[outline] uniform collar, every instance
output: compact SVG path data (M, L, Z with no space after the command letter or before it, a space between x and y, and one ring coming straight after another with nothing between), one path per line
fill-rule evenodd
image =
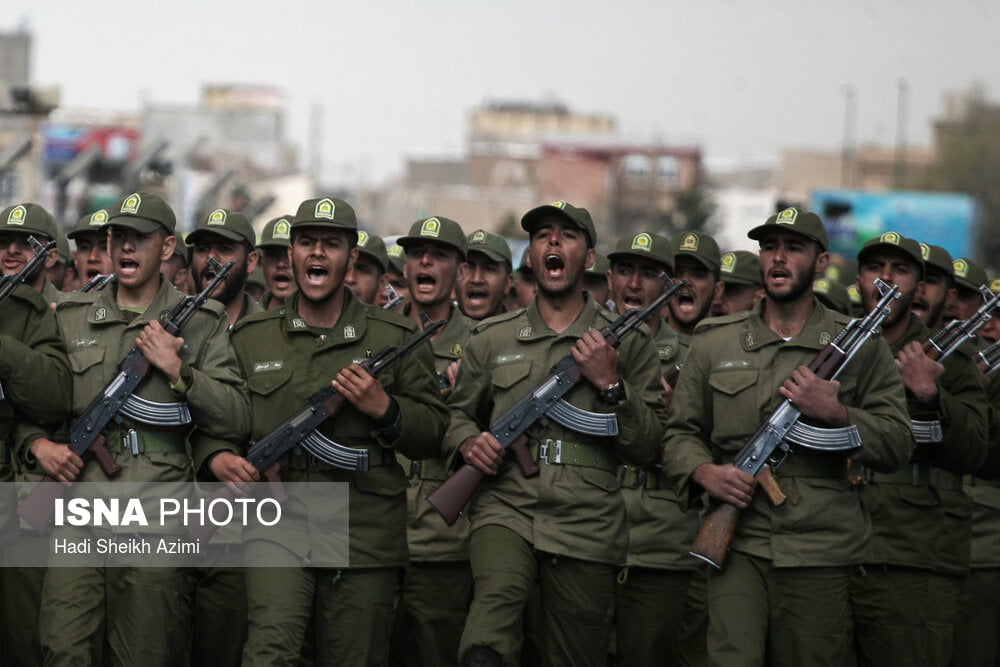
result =
M87 320L89 324L101 325L124 322L125 318L116 301L118 286L115 282L112 287L98 292L88 314ZM130 322L128 326L144 325L155 319L160 319L167 314L176 303L184 296L170 283L161 277L160 288L152 301L140 315Z
M364 337L367 327L367 306L358 300L352 291L343 286L345 297L343 309L336 323L328 333L324 333L322 339L325 347L341 345L354 343ZM316 335L316 331L307 324L303 318L298 314L297 307L300 294L296 291L279 311L284 318L284 328L287 333Z
M842 328L836 321L832 312L826 308L813 296L813 310L803 329L787 343L802 348L820 350L833 340ZM741 337L741 345L745 351L752 351L775 343L785 343L784 339L768 328L763 319L763 312L767 299L762 299L748 318L744 320Z
M590 329L600 329L609 323L601 314L601 309L588 294L584 293L585 303L581 312L573 323L562 333L558 334L547 325L540 314L537 305L537 296L533 297L526 309L527 325L523 326L514 336L520 341L528 341L551 337L558 337L562 336L580 338Z

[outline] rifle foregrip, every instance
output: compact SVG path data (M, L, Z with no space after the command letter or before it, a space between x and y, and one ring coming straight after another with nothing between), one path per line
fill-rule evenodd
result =
M111 477L120 471L120 467L114 460L106 446L106 439L104 435L100 435L89 445L87 449L95 458L107 477Z
M427 501L442 517L448 526L454 525L462 511L476 492L479 486L485 477L484 473L471 464L465 464L460 468L427 497Z
M722 503L705 518L692 544L690 554L705 561L717 569L721 569L724 564L729 546L735 534L741 510L732 504Z
M17 513L39 533L45 534L49 532L51 522L53 518L56 500L61 498L65 495L67 486L46 475L34 488L17 509Z
M938 361L942 353L940 349L929 340L923 344L922 348L924 352L931 360Z
M827 380L835 375L837 370L843 362L844 356L832 343L824 347L808 366L816 375L822 379Z
M532 477L538 475L539 469L536 462L529 451L526 446L527 438L523 434L510 444L509 449L513 452L516 462L524 477Z

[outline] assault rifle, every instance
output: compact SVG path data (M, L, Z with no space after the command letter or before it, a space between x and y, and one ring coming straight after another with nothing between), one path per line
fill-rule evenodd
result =
M994 294L984 285L978 288L983 295L984 301L983 305L967 320L954 320L925 343L924 350L930 358L940 362L944 360L967 340L974 340L977 333L992 317L992 312L1000 303L1000 294Z
M976 363L984 377L988 377L995 373L1000 366L1000 341L990 345L990 346L974 355Z
M161 404L136 397L134 392L153 367L138 348L134 347L119 364L119 371L71 425L69 446L79 457L89 451L95 458L107 476L111 477L119 472L120 468L109 452L103 430L113 421L121 422L124 416L151 425L182 425L192 421L187 403ZM39 532L47 532L54 510L54 501L64 495L67 487L46 475L18 508L18 513ZM163 328L172 335L178 336L183 327L208 299L210 295L225 278L236 262L232 260L223 266L214 258L209 258L209 268L215 271L215 276L198 295L183 298L161 321ZM125 444L130 446L133 454L138 455L138 437L134 430L130 430Z
M395 289L391 284L386 284L386 290L387 302L382 308L386 310L393 310L404 300L404 296Z
M57 246L57 242L53 240L44 245L32 236L28 236L28 242L34 252L33 256L20 271L12 275L3 275L0 279L0 304L7 300L17 287L21 285L38 267L44 263L51 250ZM5 397L2 385L0 385L0 401L4 401Z
M109 274L100 274L95 276L76 291L83 293L97 292L101 291L117 277L113 272Z
M861 445L855 426L838 429L824 429L799 423L801 412L786 398L763 424L737 455L733 464L757 478L775 505L780 505L785 499L770 471L780 465L790 450L789 443L827 452L852 450ZM825 347L821 350L809 365L810 369L823 380L834 380L866 341L878 333L878 328L891 311L890 304L901 295L899 288L876 279L875 284L883 295L871 312L862 319L854 319ZM741 510L734 505L723 502L706 517L692 545L690 554L720 569L724 563L727 550L736 530Z
M258 441L250 446L246 458L270 483L278 500L285 499L280 487L280 466L276 461L287 452L299 445L318 459L338 468L361 472L369 470L369 450L340 445L318 432L317 428L348 405L347 400L329 383L311 396L307 405ZM430 323L426 314L422 314L425 324L424 329L405 344L388 346L359 365L376 378L427 340L446 324L446 319ZM218 529L212 522L199 525L188 525L190 536L199 539L207 539ZM231 500L236 496L227 486L212 494L212 499L221 497Z
M538 474L538 468L527 449L527 429L537 422L545 423L550 419L581 433L603 436L617 436L618 424L614 414L588 412L572 405L562 398L582 379L581 369L571 354L567 354L554 367L550 374L524 397L492 422L490 432L507 451L512 451L522 474L528 477ZM485 477L485 473L471 464L465 464L429 495L427 500L449 525L453 525ZM625 335L659 312L661 308L687 281L682 280L674 283L661 295L643 310L630 310L606 327L601 332L608 344L617 348ZM670 279L664 272L659 277L667 284Z

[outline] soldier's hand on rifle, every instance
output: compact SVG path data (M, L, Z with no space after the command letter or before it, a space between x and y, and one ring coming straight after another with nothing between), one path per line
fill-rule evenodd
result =
M68 484L76 480L83 468L84 462L68 445L54 442L45 438L38 438L29 445L29 449L47 475L56 481Z
M805 416L819 421L831 427L840 427L849 425L849 419L846 407L839 400L840 383L835 380L823 380L805 365L797 368L778 390L783 397L790 399L793 405Z
M699 484L712 496L723 501L744 509L748 507L752 499L757 480L753 476L731 464L706 464L697 467L692 475L692 479Z
M913 341L902 348L895 360L906 389L917 399L927 401L931 400L938 395L938 381L944 371L944 365L928 357L920 343Z
M619 357L618 350L609 345L599 331L592 329L584 334L571 349L571 353L581 370L582 375L597 388L601 390L619 381L617 369Z
M178 336L173 336L164 329L158 320L154 320L145 326L136 341L136 345L149 362L164 373L172 384L179 382L182 363L179 353L184 343L184 339Z
M496 474L505 456L505 450L499 441L489 432L483 432L476 436L469 438L460 445L459 450L465 462L476 467L487 475L492 475Z
M333 387L361 412L374 419L384 417L389 408L390 400L379 380L373 376L358 364L353 364L346 367L339 372L333 382Z
M223 451L212 457L209 466L210 470L217 480L226 483L230 490L240 495L248 493L250 488L245 485L259 480L260 475L256 468L244 458L228 451Z

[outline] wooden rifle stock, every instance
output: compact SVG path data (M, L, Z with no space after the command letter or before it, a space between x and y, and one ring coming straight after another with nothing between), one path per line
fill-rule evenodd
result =
M475 494L486 475L474 465L464 464L443 483L428 496L427 500L430 505L435 508L449 526L454 525L464 508ZM526 446L527 438L524 434L511 443L507 449L514 452L515 459L523 475L527 477L537 475L539 471L537 465Z

